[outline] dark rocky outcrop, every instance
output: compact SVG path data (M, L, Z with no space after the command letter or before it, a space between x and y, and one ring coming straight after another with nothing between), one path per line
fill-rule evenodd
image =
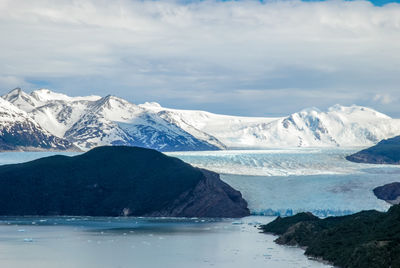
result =
M400 136L396 136L396 137L380 141L377 145L371 147L346 157L347 160L354 162L360 163L383 164L400 164Z
M279 217L271 223L260 227L264 232L279 235L276 241L279 244L300 246L306 249L305 254L311 257L322 259L340 267L353 268L379 268L400 267L400 205L395 205L390 208L388 212L384 213L375 211L364 211L351 215L339 217L329 217L324 219L320 219L308 213L301 213L291 217L283 218Z
M249 211L247 207L247 202L242 197L240 192L234 189L220 179L218 174L207 170L201 169L204 177L195 187L184 192L168 206L158 211L147 214L147 216L169 216L167 215L184 216L197 215L211 217L232 217L245 216L249 215Z
M38 126L28 121L24 122L16 122L12 125L6 127L0 126L0 151L39 151L43 150L50 151L62 151L66 150L71 151L81 151L77 147L70 142L64 139L62 139L50 134L42 129Z
M380 199L384 200L391 204L399 204L400 202L400 182L392 182L394 183L387 184L382 186L376 187L373 191L376 197Z
M241 217L249 215L246 201L242 197L240 193L221 181L218 174L194 167L176 158L167 156L155 150L136 147L114 146L97 147L86 153L72 157L58 155L44 158L25 163L0 166L0 215L71 215L116 216L122 215L137 216L167 216L190 217Z

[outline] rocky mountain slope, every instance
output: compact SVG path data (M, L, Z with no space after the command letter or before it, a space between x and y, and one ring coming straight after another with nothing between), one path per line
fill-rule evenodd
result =
M391 204L400 204L400 182L392 182L394 183L385 184L385 185L374 188L373 191L376 197L380 199L384 200Z
M113 96L100 97L96 96L78 97L71 97L44 89L34 91L29 95L18 88L2 97L25 111L46 130L73 143L84 150L103 145L119 145L140 146L164 151L185 150L215 150L225 147L216 141L212 145L207 139L214 140L206 134L198 138L151 112L127 101Z
M400 136L396 136L396 137L380 141L379 143L372 147L368 148L346 157L347 160L359 163L384 164L400 164Z
M338 105L331 107L325 113L315 108L306 109L288 116L279 118L255 117L242 117L213 114L205 111L181 110L165 108L156 103L148 103L136 105L125 100L114 96L102 97L98 96L72 97L45 89L36 90L28 94L19 89L14 89L2 98L22 110L46 131L59 138L67 140L83 150L87 150L100 145L119 145L140 146L165 151L237 149L244 148L300 147L365 146L373 145L380 140L394 136L400 133L400 120L391 118L369 108L357 106L346 107Z
M72 150L77 149L73 144L65 139L57 137L44 129L27 114L10 103L0 98L0 150L4 151L11 150Z
M157 151L138 147L114 146L106 146L96 148L77 156L71 157L58 155L39 159L29 162L18 164L0 166L0 215L80 215L103 216L160 216L183 217L241 217L250 215L246 200L242 198L241 194L219 179L219 175L209 171L196 168L176 158L167 156Z

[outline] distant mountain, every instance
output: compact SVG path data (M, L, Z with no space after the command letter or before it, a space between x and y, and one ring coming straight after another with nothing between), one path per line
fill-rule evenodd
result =
M155 112L165 118L172 118L176 124L195 136L198 136L192 129L206 133L216 138L228 148L260 148L283 147L316 147L363 146L372 145L384 138L388 138L400 133L400 120L391 118L370 108L355 106L348 107L336 105L323 112L315 108L306 109L286 117L278 118L242 117L219 115L201 111L189 111L163 108L156 104L147 103L139 106Z
M165 151L239 149L256 149L276 147L326 147L349 146L366 146L375 144L380 140L400 134L400 120L392 118L366 107L354 106L347 107L336 105L324 112L314 108L306 109L288 116L278 118L256 117L246 117L219 115L203 111L183 110L164 108L156 103L147 103L136 105L125 100L114 96L102 97L98 96L72 97L45 89L36 90L28 94L19 89L14 89L2 98L25 112L32 119L43 129L60 139L64 139L84 150L103 145L119 145L140 146Z
M175 125L155 114L145 109L120 98L112 96L101 97L97 96L77 97L71 97L44 89L34 91L29 95L18 88L2 97L6 100L26 111L30 116L34 120L45 129L57 136L68 140L84 150L103 145L122 145L146 147L164 151L197 150L217 150L225 147L217 141L210 143L206 139L214 140L205 133L203 137L197 138Z
M0 98L0 150L4 151L11 150L77 150L77 148L70 142L65 139L57 137L48 132L44 129L28 115L28 114L16 107L12 104Z
M377 145L373 146L346 157L347 160L354 162L360 163L383 164L400 164L400 136L396 136L396 137L380 141Z
M58 155L39 159L25 163L0 166L0 215L74 215L97 216L159 216L182 217L244 217L250 214L246 202L238 192L219 179L219 175L213 172L193 167L179 159L167 156L157 151L138 147L114 146L106 146L96 148L77 156L71 157Z

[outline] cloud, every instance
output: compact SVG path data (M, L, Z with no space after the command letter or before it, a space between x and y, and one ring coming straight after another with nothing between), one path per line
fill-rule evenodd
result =
M8 75L0 75L0 88L15 89L13 88L20 87L30 87L33 85L22 78L14 76Z
M69 94L112 94L127 98L134 102L155 101L173 107L205 109L218 112L249 114L284 114L295 109L311 106L324 107L340 102L344 103L376 106L378 101L370 98L380 93L383 87L391 96L398 96L400 91L400 4L393 4L377 7L366 1L327 1L321 2L275 1L262 3L258 1L204 1L185 3L171 1L85 0L36 1L2 0L0 4L0 33L3 38L0 44L0 72L3 77L17 77L31 87L46 85ZM393 113L395 105L399 106L398 99L380 107ZM13 84L0 82L4 93Z
M378 102L382 104L389 104L394 101L394 99L391 95L387 94L376 94L373 99L376 102Z

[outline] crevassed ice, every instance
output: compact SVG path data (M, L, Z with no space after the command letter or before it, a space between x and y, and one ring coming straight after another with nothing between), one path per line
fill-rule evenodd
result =
M221 178L235 188L241 191L244 197L248 202L251 213L261 215L292 215L298 212L309 211L319 216L335 216L349 214L368 209L373 209L384 211L390 206L385 202L376 198L372 191L376 187L388 183L400 180L400 167L391 165L376 165L352 163L346 160L345 156L359 150L357 149L302 149L278 149L258 151L189 152L169 154L180 158L196 166L213 170L222 174Z
M323 174L352 174L363 173L366 168L365 164L352 163L346 160L344 157L359 150L359 148L348 148L342 149L336 148L332 149L320 148L289 148L287 149L253 150L249 151L239 150L241 151L220 151L198 152L181 152L169 153L169 155L177 157L195 166L212 170L219 173L226 174L266 176L314 175ZM381 165L367 165L371 167L381 168Z

